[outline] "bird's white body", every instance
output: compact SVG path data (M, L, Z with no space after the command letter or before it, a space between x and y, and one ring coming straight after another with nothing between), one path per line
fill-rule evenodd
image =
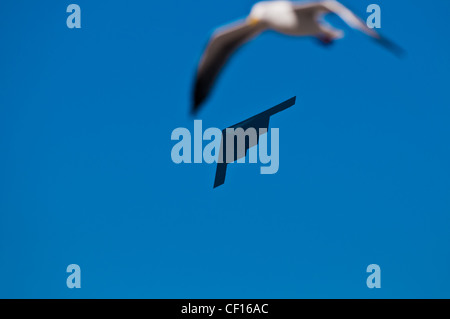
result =
M320 12L319 7L315 10L307 10L304 12L299 12L296 8L293 2L279 0L281 1L264 1L256 3L252 8L248 18L249 21L258 21L264 24L269 29L288 35L299 36L314 35L323 32L324 28L319 24L318 15Z
M277 1L264 1L256 3L252 8L247 20L251 22L257 22L264 25L268 29L276 31L283 34L294 36L323 36L330 40L334 40L342 37L342 31L334 29L321 18L323 14L330 12L333 6L337 6L334 0L323 1L308 3L300 3L281 0Z
M264 24L267 28L286 34L304 34L307 30L302 30L301 25L302 25L294 11L292 3L287 1L264 1L254 4L248 17L249 21L257 21Z

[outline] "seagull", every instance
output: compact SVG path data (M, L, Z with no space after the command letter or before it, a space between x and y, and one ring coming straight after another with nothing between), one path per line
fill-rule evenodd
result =
M263 32L269 30L292 36L311 36L316 38L324 45L330 45L333 41L343 37L343 32L332 27L322 18L328 14L337 14L347 25L364 33L397 55L402 56L402 49L370 28L350 10L336 0L327 0L311 2L294 2L282 0L274 1L260 1L253 6L249 15L243 20L229 24L216 30L211 37L198 66L193 93L192 114L196 113L211 91L215 81L221 70L232 54L241 46Z

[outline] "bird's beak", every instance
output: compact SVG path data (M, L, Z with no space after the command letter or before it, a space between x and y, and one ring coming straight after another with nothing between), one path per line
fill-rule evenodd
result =
M253 17L249 17L248 20L247 19L249 25L253 26L257 25L260 21L259 19Z

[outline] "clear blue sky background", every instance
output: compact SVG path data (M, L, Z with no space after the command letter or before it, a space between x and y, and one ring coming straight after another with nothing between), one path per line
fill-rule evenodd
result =
M190 91L197 62L212 29L247 14L254 1L233 0L165 1L75 1L82 9L82 30L66 28L68 1L7 1L0 1L0 259L0 297L115 298L339 298L450 297L450 126L448 13L450 2L442 0L434 1L432 6L417 0L378 1L382 9L382 32L403 46L409 54L401 61L362 35L346 28L346 37L328 49L311 40L266 33L238 52L222 75L212 96L198 117L205 127L227 127L296 95L298 104L271 119L271 126L280 128L280 169L276 175L259 175L259 165L234 165L228 169L226 184L213 190L214 164L176 165L171 160L171 131L177 127L193 128L193 118L189 116ZM366 267L373 262L381 266L381 289L366 288ZM80 264L82 288L70 290L66 286L67 264ZM371 1L345 0L362 17Z

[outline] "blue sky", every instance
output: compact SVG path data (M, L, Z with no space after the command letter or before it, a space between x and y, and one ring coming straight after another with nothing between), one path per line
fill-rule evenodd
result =
M297 95L296 105L272 118L270 126L280 128L280 169L276 175L259 175L259 165L232 165L224 186L212 189L216 166L207 164L175 165L170 159L172 129L179 127L193 128L193 118L189 116L190 92L197 62L213 28L246 15L254 1L92 1L80 0L82 28L74 31L66 27L68 1L1 1L0 29L0 298L439 298L450 298L450 146L450 99L448 93L450 44L445 33L450 3L441 0L428 7L422 0L377 1L382 10L382 33L401 44L409 54L401 61L362 35L345 27L338 19L329 19L346 30L346 37L329 48L318 46L316 41L267 33L241 49L225 68L210 99L197 117L207 127L225 128ZM367 289L365 268L373 262L381 266L381 289ZM66 288L66 266L75 263L81 266L81 289ZM346 4L365 17L369 1L345 0Z

